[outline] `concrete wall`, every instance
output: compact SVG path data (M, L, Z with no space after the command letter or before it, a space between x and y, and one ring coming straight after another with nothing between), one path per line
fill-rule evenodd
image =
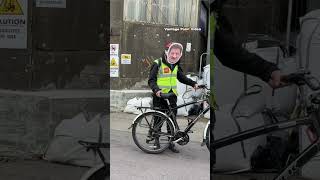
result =
M54 134L54 131L58 124L64 119L69 119L80 113L83 107L93 115L107 110L109 113L109 109L106 103L110 101L106 96L104 90L72 90L32 92L11 91L1 90L0 93L0 151L2 156L12 156L25 157L29 158L35 155L39 155L44 153Z

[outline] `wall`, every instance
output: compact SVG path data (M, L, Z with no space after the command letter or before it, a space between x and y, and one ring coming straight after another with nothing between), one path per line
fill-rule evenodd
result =
M84 84L76 88L107 88L106 77L106 69L101 69L106 67L107 37L107 31L109 23L108 14L109 14L107 2L103 0L97 0L89 2L84 0L66 0L66 8L58 8L36 7L36 4L29 0L28 15L28 48L24 50L10 49L0 49L0 57L2 60L0 64L2 76L0 79L0 88L13 89L31 89L48 88L51 83L51 88L75 88L72 84L78 84L90 79L98 83L88 85Z
M287 13L288 1L286 0L281 1L275 0L267 0L263 1L259 0L229 0L224 7L223 11L225 15L228 19L237 33L240 39L245 39L248 33L258 33L276 35L283 33L286 29Z
M119 56L122 54L132 54L132 64L128 65L120 64L120 74L118 78L111 78L110 82L111 89L148 89L146 80L152 63L153 61L161 56L164 50L165 43L173 40L182 43L185 49L187 42L192 43L191 52L184 52L181 63L184 70L184 72L197 72L199 67L199 60L201 53L205 52L206 44L206 37L198 31L165 31L164 28L173 26L158 25L142 23L128 22L123 22L123 1L111 0L111 30L110 43L120 44L120 49ZM173 27L179 29L181 27Z

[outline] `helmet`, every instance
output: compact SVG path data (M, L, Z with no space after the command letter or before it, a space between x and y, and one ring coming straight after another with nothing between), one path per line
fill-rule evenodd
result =
M167 62L170 64L174 64L178 62L182 56L183 49L183 45L179 43L175 42L170 42L166 44L165 47L165 53L167 58ZM170 60L169 53L173 48L177 48L180 49L180 53L181 52L179 57L176 59L175 60L171 59Z

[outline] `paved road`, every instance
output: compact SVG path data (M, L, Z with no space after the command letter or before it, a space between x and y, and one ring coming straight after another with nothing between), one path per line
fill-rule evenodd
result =
M178 146L180 153L176 154L169 151L168 150L161 154L155 155L143 153L135 144L132 139L131 132L128 128L136 115L121 113L111 113L111 119L110 124L111 130L110 134L111 152L111 180L121 180L125 179L130 180L210 180L209 171L209 154L206 147L201 147L200 144L202 134L202 130L205 125L205 121L200 121L197 125L193 134L190 134L190 138L191 142L185 146ZM210 179L219 180L248 180L252 179L261 180L272 180L276 174L265 173L263 174L256 174L248 173L250 174L226 175L215 175ZM289 180L307 180L303 178L295 177ZM185 123L181 117L179 120L182 124Z
M118 180L128 179L137 180L195 180L193 179L202 180L209 180L209 152L205 147L201 147L199 143L191 142L184 147L179 146L180 153L176 154L168 150L161 154L153 155L155 154L147 154L141 151L134 143L131 137L131 133L117 130L111 130L111 180Z
M8 162L0 161L0 179L3 180L79 180L82 175L88 170L88 168L65 165L54 163L50 163L45 161L39 160L35 161L17 160L13 160Z
M131 134L131 130L128 129L135 115L122 113L111 113L111 134L110 138L111 148L111 180L174 180L209 180L209 153L205 146L201 146L202 130L205 125L205 122L200 122L195 128L194 133L190 135L191 142L184 146L178 146L180 153L176 154L168 150L160 154L155 155L153 154L147 154L141 151L133 142Z

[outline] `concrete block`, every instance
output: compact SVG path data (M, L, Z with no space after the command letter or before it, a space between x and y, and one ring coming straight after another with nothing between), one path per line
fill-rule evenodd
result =
M59 123L64 119L72 118L82 110L80 109L86 105L86 110L93 113L104 112L109 110L107 104L109 96L105 90L70 90L48 91L34 92L12 91L0 90L0 156L18 156L29 157L36 154L43 154L48 144L53 136L54 130Z
M152 92L151 90L111 90L110 93L110 108L111 112L122 112L124 109L128 101L129 100L135 97L150 97Z

